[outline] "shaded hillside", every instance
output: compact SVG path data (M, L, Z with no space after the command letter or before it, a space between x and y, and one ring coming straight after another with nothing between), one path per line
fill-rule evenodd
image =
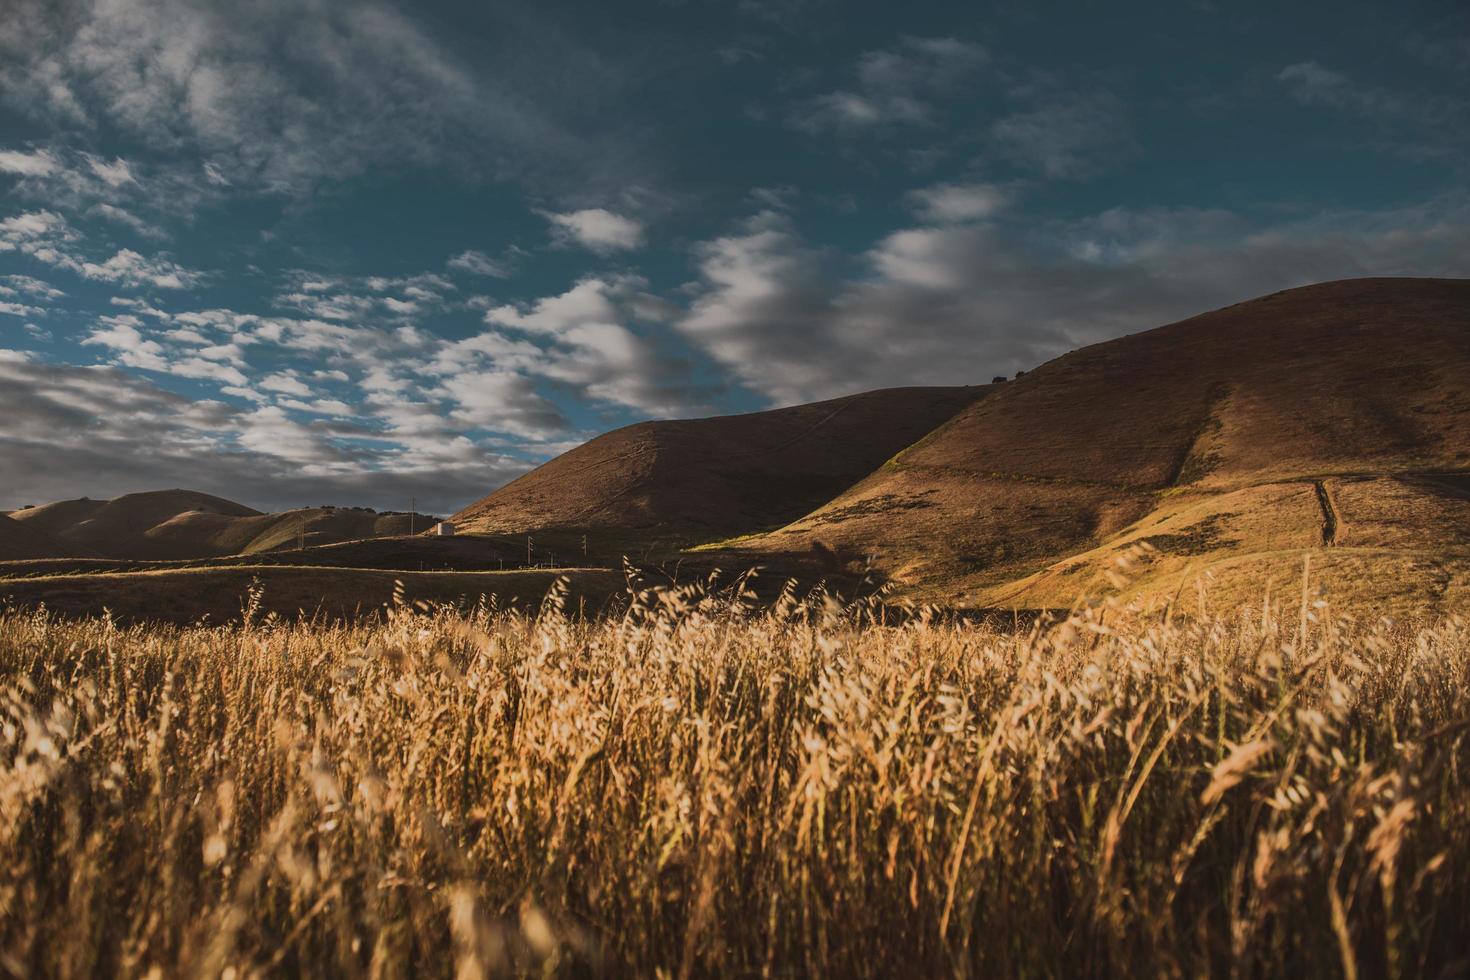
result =
M217 497L185 489L128 494L111 500L78 499L52 503L13 513L14 521L70 547L58 555L93 555L117 559L176 560L258 553L408 533L427 529L435 518L422 515L376 513L368 509L319 507L269 514ZM17 555L13 557L49 557L49 555Z
M1117 555L1105 548L1089 562L1072 557L1107 544L1134 543L1172 557L1173 573L1154 582L1160 590L1226 556L1240 565L1242 583L1256 576L1243 556L1283 553L1299 575L1303 548L1392 550L1396 562L1426 561L1420 593L1449 595L1458 580L1438 560L1466 546L1463 478L1470 461L1470 281L1373 279L1328 283L1279 293L1066 355L1001 388L814 513L741 549L745 557L804 551L816 540L846 556L869 555L916 594L945 601L1034 605L1071 601ZM1077 570L1061 584L1059 562Z
M0 608L44 606L61 616L91 616L105 609L122 622L165 621L190 624L204 619L216 624L240 620L254 588L258 593L258 615L273 613L286 618L315 617L336 620L376 614L392 604L397 589L407 602L449 603L468 609L483 601L501 607L535 611L559 580L568 586L560 599L569 610L594 613L608 606L626 587L622 573L605 569L583 569L568 582L562 572L534 570L467 572L245 565L229 567L193 567L10 579L0 577Z
M74 557L84 553L52 535L0 513L0 561Z
M176 489L129 494L108 500L77 499L50 503L15 513L15 519L68 543L81 553L120 557L161 557L147 541L147 535L155 527L183 513L196 512L230 518L257 516L260 512L225 499L193 491Z
M436 519L430 516L375 512L350 508L318 507L237 518L195 511L178 515L150 530L148 547L156 557L198 557L224 555L248 555L328 545L371 538L406 535L427 530Z
M486 534L513 534L549 528L636 531L643 535L673 534L692 541L767 529L801 516L846 489L893 455L986 393L987 387L889 389L778 410L696 420L645 422L607 433L547 463L461 511L452 518L463 531Z
M89 557L46 557L12 560L0 559L0 579L138 571L156 571L187 568L225 568L237 566L284 566L419 571L496 571L523 568L524 546L502 545L494 539L477 536L442 537L418 534L352 540L330 544L203 558L148 560Z

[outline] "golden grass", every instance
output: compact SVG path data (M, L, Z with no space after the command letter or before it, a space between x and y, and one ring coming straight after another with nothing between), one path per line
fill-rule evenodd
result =
M41 611L0 613L0 970L29 975L402 975L604 971L620 975L1434 975L1466 951L1462 914L1470 904L1470 627L1455 618L1417 627L1343 622L1316 604L1165 623L1102 607L1013 633L920 616L901 625L874 625L867 610L818 601L753 612L734 593L644 592L622 617L581 622L550 607L540 615L399 608L382 621L329 627L251 616L231 627L119 626L101 618L67 623Z

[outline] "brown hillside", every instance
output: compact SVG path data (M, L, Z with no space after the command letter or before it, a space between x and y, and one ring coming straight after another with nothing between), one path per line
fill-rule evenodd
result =
M56 502L17 513L16 519L65 541L84 552L119 557L152 557L156 554L147 542L147 533L153 528L183 513L194 511L230 517L258 516L258 511L221 498L193 491L175 489L130 494L104 501L84 499Z
M871 476L804 519L744 546L747 556L804 551L816 540L849 554L870 555L918 594L948 601L1034 605L1070 603L1126 543L1154 553L1141 572L1162 590L1228 557L1243 584L1262 574L1261 555L1278 555L1272 575L1289 566L1299 575L1303 550L1335 548L1331 563L1342 564L1348 550L1392 552L1394 562L1425 562L1421 593L1442 598L1457 591L1460 573L1442 562L1468 546L1464 473L1470 472L1470 281L1377 279L1335 282L1286 291L1065 355L978 402ZM1161 560L1171 566L1168 577L1149 570ZM1088 561L1072 556L1101 547Z
M295 549L304 543L306 548L362 539L410 534L410 528L420 532L428 529L433 519L422 515L384 514L348 508L320 507L241 517L233 517L196 511L177 515L147 532L149 549L154 557L208 557L226 555L248 555Z
M63 558L81 555L79 550L43 531L29 526L6 515L0 513L0 561L8 561L49 558Z
M62 542L69 549L59 555L93 555L121 559L158 560L196 559L294 549L302 543L309 547L359 539L398 535L427 529L433 519L424 515L392 514L345 508L321 507L266 514L224 499L192 491L172 490L132 494L105 501L83 499L57 502L14 513L17 523ZM15 555L19 558L44 555Z
M509 534L551 528L635 530L678 535L697 540L769 529L800 516L846 489L893 455L985 394L988 386L889 389L778 410L696 420L645 422L607 433L547 463L461 511L452 518L464 532Z

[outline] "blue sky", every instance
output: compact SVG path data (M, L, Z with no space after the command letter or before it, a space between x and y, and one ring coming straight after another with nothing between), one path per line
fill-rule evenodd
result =
M1292 285L1347 276L1470 274L1470 17L1459 3L847 3L834 0L354 4L309 0L9 0L0 62L0 506L186 485L267 509L328 502L452 510L594 433L635 420L759 409L891 385L979 383L1088 344Z

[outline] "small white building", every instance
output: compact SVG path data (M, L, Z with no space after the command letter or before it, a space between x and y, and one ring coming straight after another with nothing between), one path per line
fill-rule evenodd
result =
M454 524L447 521L437 523L430 532L435 536L454 536L456 529Z

